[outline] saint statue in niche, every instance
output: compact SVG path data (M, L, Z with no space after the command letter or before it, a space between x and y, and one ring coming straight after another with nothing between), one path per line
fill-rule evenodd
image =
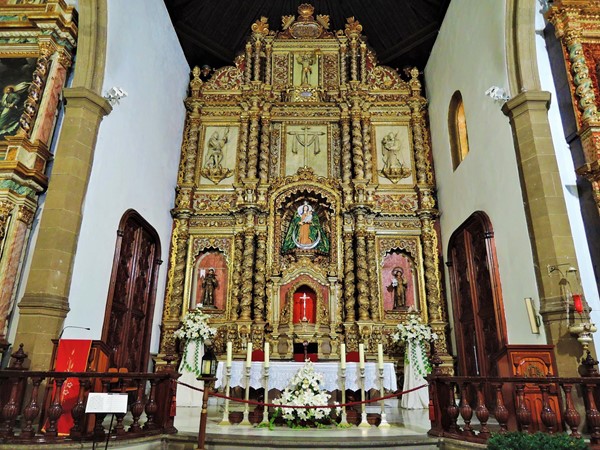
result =
M286 253L297 248L303 250L316 250L325 253L329 252L330 245L329 240L321 224L317 213L314 209L312 205L305 201L302 205L299 206L296 213L291 221L282 246L282 252Z
M400 267L395 267L392 271L392 279L389 288L393 295L393 309L399 309L406 306L406 291L408 282L406 280L403 276L403 269Z
M215 290L218 286L218 281L216 277L214 268L209 268L207 274L203 278L201 286L203 290L201 303L203 307L215 307L214 296Z
M302 69L301 78L301 85L306 86L310 85L309 81L312 73L312 66L316 63L315 53L306 52L301 54L297 58L297 62L301 65Z

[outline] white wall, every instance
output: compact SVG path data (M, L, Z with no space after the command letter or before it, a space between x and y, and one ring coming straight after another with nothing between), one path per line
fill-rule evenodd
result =
M106 72L103 93L113 86L123 88L128 94L102 122L100 129L89 186L83 211L84 215L76 257L70 294L70 312L64 324L91 327L91 332L70 329L64 334L68 337L81 337L100 338L103 323L116 239L116 231L123 213L130 208L136 209L160 234L162 265L159 272L151 351L158 351L159 325L162 313L172 221L169 212L173 204L185 115L184 100L189 79L189 69L162 0L108 0L108 39Z
M592 309L592 319L596 324L600 323L600 301L584 227L577 192L575 169L568 144L565 140L553 78L543 35L545 24L542 11L538 5L534 5L537 11L536 18L536 41L537 59L542 89L551 93L552 100L549 111L549 118L553 143L555 148L559 171L576 253L580 278L584 291L585 297ZM596 349L600 349L600 333L594 333L594 340ZM556 281L561 277L555 276Z
M531 334L523 298L532 296L539 306L539 298L533 266L533 259L526 221L513 140L508 118L501 112L501 105L483 94L491 85L508 89L505 48L505 1L453 0L450 4L445 19L425 70L426 90L429 106L433 154L441 216L442 246L445 260L451 234L474 212L479 210L488 214L493 226L506 318L509 343L545 344L544 330L539 335ZM455 90L460 90L463 98L468 131L469 153L457 169L453 172L447 123L450 100ZM450 302L450 282L446 268L447 297Z

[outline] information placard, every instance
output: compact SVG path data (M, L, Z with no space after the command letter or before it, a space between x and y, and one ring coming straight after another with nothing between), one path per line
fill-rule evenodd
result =
M119 393L89 393L85 413L127 413L127 405L128 395Z

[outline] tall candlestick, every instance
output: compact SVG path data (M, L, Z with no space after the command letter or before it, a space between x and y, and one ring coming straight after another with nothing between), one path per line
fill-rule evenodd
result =
M231 367L232 363L232 342L230 341L227 342L226 361L226 367Z
M269 342L265 342L264 347L264 367L269 367L270 363L270 346Z
M251 366L252 356L252 344L251 342L247 344L247 351L246 366L249 367Z
M365 358L364 349L364 345L365 344L361 343L359 345L359 367L360 369L364 369L365 365Z
M340 367L343 369L347 368L346 367L346 347L345 343L341 343L340 348Z
M380 369L384 367L383 358L383 347L382 343L378 343L378 368L380 368Z

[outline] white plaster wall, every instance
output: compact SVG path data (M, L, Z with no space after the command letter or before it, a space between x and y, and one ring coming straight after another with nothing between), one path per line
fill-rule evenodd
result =
M99 339L101 335L116 240L116 231L123 213L130 208L136 209L157 231L161 242L161 258L164 262L160 268L157 288L151 351L158 351L159 327L163 306L172 220L169 213L173 203L185 115L184 100L189 79L189 69L162 0L108 0L108 38L106 71L103 93L113 86L123 88L128 94L101 123L92 172L83 210L83 219L76 257L70 294L70 312L64 324L90 327L91 331L70 329L64 334L68 337L86 337Z
M592 321L600 324L600 305L598 289L595 279L577 192L575 169L568 144L564 138L565 134L563 130L552 73L542 31L545 27L545 22L539 4L533 6L537 9L536 20L536 40L537 60L542 90L552 93L552 100L549 111L549 118L553 143L555 148L559 171L570 224L575 247L581 284L584 290L585 297L592 309ZM600 349L600 333L594 333L594 342L596 349ZM555 275L557 282L560 277ZM574 290L579 289L575 285ZM575 280L569 279L576 284Z
M506 318L509 343L540 344L545 343L544 334L531 334L524 302L524 297L533 297L539 306L539 298L533 266L533 257L527 227L512 135L508 119L501 111L501 105L483 94L490 86L508 87L505 48L505 16L506 6L504 1L452 0L425 70L426 92L428 99L433 153L441 217L442 249L446 261L448 244L452 233L475 211L484 211L489 217L493 226ZM460 90L464 102L470 152L457 169L453 172L447 123L450 100L455 90ZM448 269L445 273L447 297L450 302Z

